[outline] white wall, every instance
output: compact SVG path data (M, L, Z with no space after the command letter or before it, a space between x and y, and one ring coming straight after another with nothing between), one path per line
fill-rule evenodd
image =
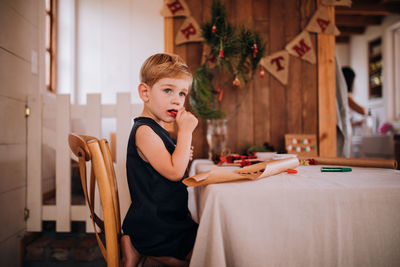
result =
M353 91L353 95L356 101L372 110L373 115L376 116L379 124L385 122L387 118L385 107L387 99L386 100L384 95L381 99L368 99L368 42L377 38L382 37L383 47L385 46L385 42L384 33L386 29L395 23L400 21L400 15L391 15L386 17L382 24L378 26L370 26L366 28L365 34L358 36L353 36L350 41L349 60L349 64L354 70L356 74ZM383 62L387 61L387 57L391 56L390 53L384 53L383 58ZM383 84L383 93L385 93L385 84Z
M384 94L386 100L385 102L387 118L388 121L393 122L397 121L395 128L400 133L400 66L400 19L398 22L385 29L385 42L383 48L383 54L385 59L384 64L383 74Z
M24 112L28 96L35 97L37 101L44 91L44 77L43 70L44 56L43 25L44 15L44 1L0 0L0 125L0 200L0 266L18 266L20 258L19 242L25 232L24 209L26 205L26 182L28 170L27 165L27 121ZM77 19L61 25L68 36L79 36L74 40L61 38L60 49L67 49L66 56L61 55L60 68L64 67L67 71L67 78L59 80L60 92L73 92L77 87L80 97L79 101L84 102L83 96L90 92L100 92L104 95L103 103L115 102L115 92L136 91L138 71L143 60L152 53L163 51L163 18L158 14L163 0L140 1L136 0L103 1L87 0L61 0L59 4L71 3L69 10L65 13L71 18Z
M337 43L335 46L335 51L337 60L338 60L342 67L345 66L349 66L350 64L350 45L347 43Z
M164 0L119 0L109 1L87 0L59 0L58 57L58 93L71 93L73 103L85 104L87 93L101 93L103 104L116 103L116 92L132 92L131 103L140 103L137 91L140 68L145 59L155 53L164 51L164 18L159 14ZM115 131L115 120L109 119L103 119L102 138L110 138L110 133ZM72 127L74 132L82 132L84 122L73 122Z
M59 17L61 21L59 31L60 31L58 92L75 94L74 99L77 103L86 103L86 93L102 93L102 103L116 103L116 92L133 92L132 102L139 102L137 91L140 66L147 57L155 53L164 51L164 27L163 18L159 12L162 6L162 0L148 0L144 1L134 0L98 1L94 0L61 0ZM72 37L77 39L71 41Z
M24 1L0 0L0 26L1 30L0 39L0 121L1 128L0 133L0 235L0 266L19 266L20 255L19 242L25 231L24 211L26 199L26 188L27 166L26 156L27 146L26 126L27 120L24 115L24 111L28 95L38 95L41 80L38 74L40 70L39 63L43 57L39 48L40 39L39 28L39 12L44 1Z

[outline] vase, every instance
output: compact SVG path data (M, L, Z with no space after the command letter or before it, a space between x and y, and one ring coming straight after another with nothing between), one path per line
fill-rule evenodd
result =
M208 150L208 158L214 162L218 162L221 155L225 154L227 150L226 146L227 140L227 119L207 119L207 141L209 149Z

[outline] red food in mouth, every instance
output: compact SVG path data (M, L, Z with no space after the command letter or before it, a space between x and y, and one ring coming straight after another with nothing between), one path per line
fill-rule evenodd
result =
M174 109L170 109L169 111L168 109L168 113L171 115L169 116L176 117L177 113L178 113L178 111Z

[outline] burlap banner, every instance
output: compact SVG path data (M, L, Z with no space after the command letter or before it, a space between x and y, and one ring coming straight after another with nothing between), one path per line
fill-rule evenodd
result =
M284 85L286 85L288 81L289 67L289 54L286 50L282 50L266 57L262 58L260 64L270 73L276 78Z
M192 17L187 17L181 26L176 36L175 42L177 46L178 45L185 43L192 42L199 42L203 41L203 39L201 35L201 30L198 24L194 18Z
M285 48L289 53L289 54L302 58L302 59L311 63L314 64L316 63L316 57L315 52L313 48L311 40L310 35L307 31L303 31L297 36L289 43L287 44Z
M289 54L296 56L312 64L316 64L316 55L311 40L309 32L336 35L340 33L333 21L324 5L345 6L351 6L351 0L321 0L322 5L316 10L305 29L290 42L285 46L285 50L281 50L263 58L260 63L263 67L284 85L288 84L289 72ZM192 16L191 18L191 13L185 0L164 0L164 4L160 14L165 17L176 17L181 16L186 17L175 37L175 44L178 45L190 42L202 42L203 40L200 26ZM202 57L202 62L206 59ZM211 63L213 59L209 59Z
M176 17L180 16L189 17L191 14L189 9L185 1L186 0L164 0L164 4L162 9L160 12L161 15L165 17Z
M326 5L343 6L348 6L350 7L352 3L352 1L350 0L322 0L322 4Z
M329 15L327 10L325 6L321 5L320 6L314 14L306 27L306 30L310 32L321 33L325 34L336 35L340 34L339 30L337 28Z

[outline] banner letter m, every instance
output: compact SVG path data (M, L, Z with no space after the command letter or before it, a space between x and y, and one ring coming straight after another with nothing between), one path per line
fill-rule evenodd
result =
M296 45L294 45L292 49L297 53L299 57L303 57L311 48L305 44L304 39L301 39L299 43Z

